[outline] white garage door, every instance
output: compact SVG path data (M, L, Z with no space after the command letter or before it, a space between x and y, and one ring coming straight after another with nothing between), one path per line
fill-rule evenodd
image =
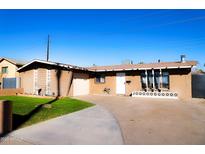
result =
M75 96L84 95L88 95L89 93L89 79L87 77L83 77L83 75L79 75L82 77L77 76L79 77L75 78L74 76L73 85L73 95Z

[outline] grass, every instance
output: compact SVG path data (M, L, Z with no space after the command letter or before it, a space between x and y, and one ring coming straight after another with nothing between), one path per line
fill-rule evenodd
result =
M56 100L55 99L52 103L51 108L47 108L42 106L42 105L52 101L54 99L42 98L27 97L21 96L0 96L0 100L8 100L13 102L13 124L15 128L20 128L34 124L43 121L70 113L81 110L88 107L93 106L91 103L75 99L69 98L64 98Z

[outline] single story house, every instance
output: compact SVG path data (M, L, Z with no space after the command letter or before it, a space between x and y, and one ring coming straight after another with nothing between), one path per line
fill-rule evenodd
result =
M20 84L19 72L17 72L17 69L21 67L26 63L24 62L19 60L7 58L0 58L0 89L2 88L6 89L7 88L17 88L21 85Z
M136 97L173 98L188 99L192 98L191 75L192 67L196 65L196 61L187 61L183 60L176 62L161 62L145 64L127 64L107 66L80 67L72 65L53 62L49 61L39 60L33 60L25 65L18 69L22 81L21 86L24 90L24 94L42 95L65 96L72 96L92 94L115 95L123 95Z

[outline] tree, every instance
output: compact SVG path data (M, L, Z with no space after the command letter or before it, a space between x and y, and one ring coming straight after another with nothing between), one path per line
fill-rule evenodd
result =
M204 73L205 72L201 69L196 70L200 73Z

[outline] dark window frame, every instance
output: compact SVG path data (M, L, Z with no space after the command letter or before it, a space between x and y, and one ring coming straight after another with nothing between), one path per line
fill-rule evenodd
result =
M106 82L106 78L105 74L97 74L95 77L95 83L98 84L104 84ZM104 81L102 83L101 79L104 78ZM99 79L99 80L96 79L100 78Z
M142 89L146 89L146 76L145 71L142 71L140 75L141 81L141 87Z
M147 80L148 86L149 89L153 89L153 77L152 70L147 70L147 76L148 82Z
M162 75L161 73L162 79L162 83L160 83L160 70L155 70L154 75L154 77L155 89L159 89L161 88L165 90L165 89L169 90L170 88L170 73L166 70L163 71L162 69ZM141 87L144 91L146 88L151 89L153 88L153 76L151 71L149 69L147 72L147 78L146 77L145 71L142 71L140 75L141 81ZM146 81L148 85L147 86L149 87L146 87ZM147 79L147 81L145 80ZM167 82L164 82L165 81Z
M169 91L170 87L170 81L169 72L167 71L162 71L162 88L164 89L168 89ZM164 78L167 78L166 81L167 79L167 83L164 83Z
M8 74L8 66L5 66L1 68L1 73L4 74ZM5 68L6 71L4 71Z
M156 70L155 69L154 74L155 88L156 89L160 89L160 70Z

